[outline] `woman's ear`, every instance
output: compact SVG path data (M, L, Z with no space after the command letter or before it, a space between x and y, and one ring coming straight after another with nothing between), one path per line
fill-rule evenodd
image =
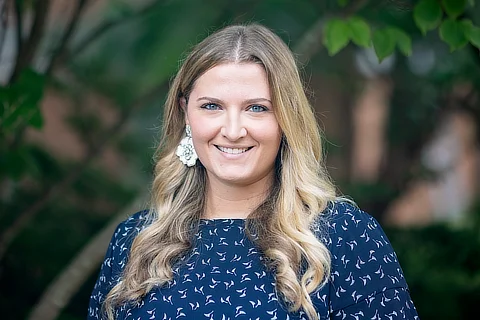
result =
M181 107L186 114L187 110L187 102L186 98L182 96L182 97L179 98L179 103Z
M181 107L183 111L185 116L185 120L187 125L189 124L187 110L187 101L185 97L180 97L179 100L180 107Z

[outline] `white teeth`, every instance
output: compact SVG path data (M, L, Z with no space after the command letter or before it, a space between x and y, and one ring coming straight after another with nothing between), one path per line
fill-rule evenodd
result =
M238 154L246 152L249 149L247 148L229 148L218 146L218 149L223 152L225 153L234 154Z

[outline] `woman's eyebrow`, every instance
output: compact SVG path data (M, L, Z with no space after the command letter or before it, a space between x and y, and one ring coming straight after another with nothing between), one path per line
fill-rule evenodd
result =
M273 103L268 99L266 98L254 98L252 99L248 99L243 102L245 102L249 104L263 102L267 102L271 104Z
M197 101L205 100L217 103L222 103L223 101L219 99L211 97L205 96L197 98Z
M248 99L243 101L244 103L249 104L263 102L267 102L271 104L273 103L268 99L266 98L251 98L253 99ZM202 97L197 98L197 101L201 101L203 100L210 101L216 103L222 104L224 102L220 99L206 96L202 96Z

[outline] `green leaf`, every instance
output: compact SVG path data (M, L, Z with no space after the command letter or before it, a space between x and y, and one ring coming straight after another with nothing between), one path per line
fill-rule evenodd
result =
M449 17L454 19L463 13L467 4L467 0L442 0L442 4L445 11L447 13Z
M464 28L464 31L465 35L472 45L480 49L480 27L474 26L471 20L465 19L464 18L461 22Z
M337 0L337 3L342 7L344 7L348 4L349 0Z
M38 128L42 126L41 115L35 115L35 113L40 113L39 109L39 105L43 95L45 83L45 76L38 73L31 69L27 68L21 72L17 80L13 84L6 88L0 88L0 108L2 108L0 122L0 126L7 131L13 131L22 123L30 124Z
M19 180L22 176L26 170L27 165L26 164L26 155L23 149L18 150L13 150L5 154L2 160L2 171L6 172L8 176L15 180Z
M122 1L115 0L110 2L110 12L108 12L108 15L110 19L120 19L125 18L131 16L134 12L133 8L123 1Z
M324 34L324 44L327 48L330 56L333 56L346 46L349 42L349 38L350 32L348 24L344 21L339 19L333 19L326 23Z
M40 109L37 108L33 113L30 118L28 122L31 126L37 129L41 129L43 125L43 117L41 112Z
M373 46L377 56L380 62L385 58L392 54L395 48L395 40L392 36L390 31L388 29L380 29L375 31L372 38L373 42Z
M427 31L434 29L440 24L442 17L442 10L437 0L422 0L414 7L414 11L413 13L415 22L424 35L425 35Z
M469 40L471 44L480 49L480 27L474 26L470 29L470 31L468 35L468 40Z
M389 32L391 35L395 40L396 44L400 51L401 52L406 56L410 56L412 52L412 41L409 35L401 29L393 27L389 27Z
M358 17L351 17L348 21L348 25L350 29L350 39L357 45L363 47L369 47L371 42L371 32L370 27L367 22L363 19Z
M38 73L31 69L24 69L20 74L18 80L14 83L15 89L19 90L20 96L30 96L38 102L42 99L45 82L45 76Z
M445 19L442 23L439 29L440 38L450 46L450 52L461 48L467 44L468 40L465 34L465 22L458 21L451 19Z

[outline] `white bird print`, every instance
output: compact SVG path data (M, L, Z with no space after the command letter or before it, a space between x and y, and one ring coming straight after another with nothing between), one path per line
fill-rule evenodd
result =
M208 295L207 294L206 299L205 305L207 305L211 303L215 303L216 302L212 299L212 295Z
M228 270L227 268L226 273L226 274L235 275L236 277L236 268L231 269L233 270Z
M229 262L236 262L241 261L242 257L243 256L240 256L236 254L235 254L231 261Z
M348 263L350 260L348 259L346 259L346 255L343 255L340 260L342 261L344 267L346 267Z
M263 283L259 288L256 284L254 287L255 292L256 291L260 291L266 293L265 288L264 290L265 285Z
M179 293L181 294L180 298L183 299L187 297L186 292L189 290L187 289L183 290L178 290L178 294Z
M187 315L181 311L184 309L180 307L178 308L177 309L177 314L176 316L177 320L178 318L183 316L184 317Z
M353 251L354 248L358 245L357 241L353 240L351 241L347 241L346 244L351 248L349 249Z
M242 306L238 306L234 309L236 309L236 312L235 317L239 317L238 316L246 314L246 312L240 309L244 308Z
M367 276L362 276L358 277L362 280L364 287L367 283L367 280L371 280L371 276L369 275L365 275Z
M201 286L201 287L197 289L197 287L194 287L194 291L195 293L199 293L203 295L204 295L203 288L203 286Z
M345 281L349 283L350 285L350 286L354 285L355 281L352 273L351 271L346 279L345 277Z
M244 246L244 238L239 241L234 241L234 245L237 246Z
M253 308L256 308L262 304L260 300L255 301L257 302L253 301L249 301Z
M380 265L378 270L373 273L378 274L381 276L378 278L382 279L384 277L384 273L381 265Z
M367 232L367 230L363 230L365 231L360 235L360 238L365 238L365 242L369 242L370 238Z
M228 296L224 299L222 296L220 300L221 302L222 303L223 303L231 305L230 298L230 296Z
M248 274L242 274L241 277L241 281L240 281L241 283L247 281L251 281L251 278L248 277Z
M250 260L250 261L242 263L243 264L245 269L249 269L253 267L252 266L253 261Z
M354 314L351 314L352 317L356 320L363 319L364 315L363 311L360 311ZM360 317L361 316L363 317Z
M173 305L172 298L171 294L170 296L167 297L163 296L163 301L166 302L171 303L169 304Z
M212 278L211 280L212 282L211 286L210 284L209 287L213 289L214 288L222 281L218 281Z
M188 304L191 306L192 310L194 310L198 309L200 305L199 306L199 302L194 303L196 304L190 303Z
M388 277L392 282L392 284L399 283L399 279L397 277L393 276L387 275Z
M361 269L361 266L359 266L365 264L365 262L360 259L362 258L358 257L357 262L355 266L357 269Z
M276 295L273 291L273 293L269 293L268 296L268 302L275 301L277 301Z
M346 292L345 288L344 290L340 285L339 287L336 291L336 296L339 297L340 297L340 294Z
M270 319L273 320L278 320L277 315L277 314L276 310L271 310L273 311L267 311L267 315L268 314L270 315Z
M226 259L226 252L217 252L217 254L219 257L219 261L225 261Z
M234 285L234 283L232 279L230 282L224 282L225 285L227 290Z
M219 242L218 244L221 245L228 246L228 244L225 240L227 239L224 237L220 237Z
M342 320L346 318L347 315L344 310L339 310L337 314L334 316L339 317L340 315Z
M352 294L353 295L351 295L355 302L357 303L362 296L363 295L359 294L357 296L356 291L357 293L356 289Z
M244 297L246 296L246 292L247 288L245 286L245 288L238 290L235 291L238 293L240 293L239 297Z

